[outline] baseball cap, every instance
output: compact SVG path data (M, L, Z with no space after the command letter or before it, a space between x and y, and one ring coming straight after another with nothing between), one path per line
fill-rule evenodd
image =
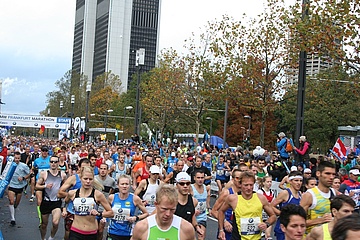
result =
M307 168L305 168L304 171L304 173L311 173L311 169Z
M360 175L360 173L358 169L353 169L349 171L349 174L358 175Z
M171 157L175 157L176 156L175 152L172 152L171 155Z
M290 169L290 171L297 171L297 167L296 166L292 166Z
M182 172L178 173L175 180L177 181L175 182L186 181L191 181L191 179L189 175L185 172Z
M155 174L159 174L160 172L160 170L158 166L154 165L151 166L149 171L151 172L149 173Z
M42 146L41 149L41 151L43 151L47 152L49 150L47 146Z

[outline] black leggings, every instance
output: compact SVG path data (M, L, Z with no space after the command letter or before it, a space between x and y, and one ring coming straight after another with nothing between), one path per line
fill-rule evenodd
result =
M70 230L69 240L97 240L97 234L91 234L87 235L81 234L72 230Z

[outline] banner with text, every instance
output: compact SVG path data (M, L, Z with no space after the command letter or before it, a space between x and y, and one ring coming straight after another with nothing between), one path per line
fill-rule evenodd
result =
M43 125L44 125L46 129L67 129L69 125L70 121L70 118L48 117L44 116L40 116L22 115L0 114L0 126L22 127L36 128L40 128L42 124Z

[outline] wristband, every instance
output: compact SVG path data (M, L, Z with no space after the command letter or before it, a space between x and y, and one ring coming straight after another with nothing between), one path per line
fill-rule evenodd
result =
M224 229L219 229L219 232L224 232Z
M136 220L134 221L139 221L139 217L137 216L136 215Z
M265 223L267 226L268 229L271 225L270 223L266 222Z

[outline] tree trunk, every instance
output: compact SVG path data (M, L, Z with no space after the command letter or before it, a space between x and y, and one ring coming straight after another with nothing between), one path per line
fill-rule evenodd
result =
M262 111L261 122L260 137L260 146L263 147L264 147L264 142L265 128L265 124L267 115L267 111L265 110Z

